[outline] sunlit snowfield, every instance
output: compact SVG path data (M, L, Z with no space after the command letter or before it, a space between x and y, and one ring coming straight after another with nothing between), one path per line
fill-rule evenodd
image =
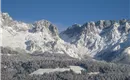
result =
M55 72L59 72L70 71L71 70L78 74L81 74L81 70L85 70L85 69L79 66L70 66L67 68L59 68L51 69L53 68L40 69L37 70L32 73L31 74L31 75L35 74L36 75L47 73Z

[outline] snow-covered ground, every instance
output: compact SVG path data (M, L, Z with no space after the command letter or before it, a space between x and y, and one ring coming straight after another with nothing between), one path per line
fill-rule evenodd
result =
M13 54L0 54L0 55L11 56L15 54Z
M53 68L39 69L30 74L31 75L41 75L45 73L59 72L70 71L71 70L78 74L81 74L81 70L85 70L85 69L79 66L70 66L67 68L57 68L53 69Z
M87 74L91 75L96 75L100 73L98 72L91 72Z
M81 70L85 70L85 69L79 66L70 66L70 69L76 73L80 73L81 75Z
M123 52L123 53L128 54L130 55L130 47L126 48Z

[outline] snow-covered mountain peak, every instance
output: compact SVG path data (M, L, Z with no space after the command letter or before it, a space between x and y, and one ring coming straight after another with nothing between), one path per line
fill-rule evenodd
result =
M61 39L59 37L57 27L50 22L46 20L35 21L37 22L30 24L29 24L22 22L11 19L8 14L3 14L6 16L0 16L2 17L1 24L2 26L0 28L2 30L2 34L1 32L0 35L2 35L2 46L5 47L11 47L13 49L17 50L17 48L18 48L22 49L30 53L33 53L35 51L42 51L43 53L45 52L52 53L56 53L67 54L71 56L71 57L75 57L77 58L79 57L75 50L72 50L76 47L74 45L70 45L70 44L65 42ZM2 13L1 15L3 15Z
M4 20L5 19L12 20L12 19L8 13L1 13L1 14Z
M57 27L50 22L46 20L40 20L35 22L31 25L33 26L31 30L29 31L34 32L39 32L48 33L48 31L50 35L51 34L54 36L58 36L58 31Z
M0 14L1 16L1 24L3 25L0 27L8 30L11 29L17 32L22 31L27 31L31 26L29 24L19 21L13 20L11 16L10 18L10 15L7 13L2 13Z
M20 48L30 53L34 52L35 51L39 51L51 53L57 53L66 54L72 57L79 58L84 57L85 55L97 58L98 57L106 58L106 57L112 55L110 54L116 51L120 52L120 50L127 48L130 46L129 36L130 34L130 21L125 19L119 20L120 21L110 20L102 20L94 22L93 21L89 22L84 23L86 24L81 25L77 24L73 24L72 26L68 28L64 31L59 34L56 26L50 22L46 20L40 20L35 22L31 24L26 23L14 20L6 13L1 13L0 16L1 17L0 24L1 25L0 28L2 31L2 33L0 33L2 36L2 46L5 47L10 47L14 49Z
M93 56L105 53L105 51L111 51L109 52L115 51L115 47L117 51L117 49L119 49L120 44L126 40L128 36L126 35L129 34L130 34L130 26L128 20L123 19L123 20L116 21L114 20L102 20L95 22L88 22L84 24L80 27L77 30L77 32L75 29L71 28L71 32L70 30L66 30L62 32L61 33L60 35L63 40L70 43L74 44L80 47L80 46L84 46L86 49L83 50L87 50L86 54L88 54L92 56ZM73 34L76 33L75 35ZM70 33L67 33L68 32Z
M43 20L35 21L33 24L37 26L42 26L49 27L51 23L52 22L50 22L46 20L42 19Z
M76 23L74 24L70 27L68 28L72 28L81 27L81 25Z
M10 24L12 21L13 20L8 13L2 13L0 14L1 18L2 25Z

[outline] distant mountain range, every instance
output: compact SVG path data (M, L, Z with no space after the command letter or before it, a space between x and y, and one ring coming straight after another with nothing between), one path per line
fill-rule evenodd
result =
M102 20L95 22L87 22L82 25L78 24L75 24L60 33L58 33L58 31L57 27L50 22L46 20L43 20L37 21L31 24L18 21L14 20L10 17L8 13L1 13L0 16L1 17L0 24L0 30L2 30L2 32L0 33L2 36L2 42L1 46L4 47L9 47L15 50L18 50L18 48L24 50L29 53L33 53L35 51L42 51L43 53L46 52L54 54L60 53L61 54L66 54L72 57L81 59L82 58L91 57L95 59L105 60L110 61L115 61L126 60L130 54L130 21L125 19L119 20L118 21L112 20Z

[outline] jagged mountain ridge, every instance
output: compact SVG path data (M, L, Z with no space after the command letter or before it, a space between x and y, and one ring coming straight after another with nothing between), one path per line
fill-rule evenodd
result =
M1 27L0 28L2 31L1 36L2 34L2 46L5 47L10 47L17 50L17 48L19 48L25 50L30 53L34 52L35 51L39 51L51 53L55 53L68 54L69 56L78 58L79 56L75 53L73 49L75 47L71 45L70 44L65 42L61 39L59 38L58 31L55 25L54 25L50 22L46 20L42 20L34 22L35 23L29 24L13 20L9 15L8 13L2 13L1 16L1 25L0 23Z
M37 21L31 24L28 24L26 23L13 20L8 14L9 13L1 13L0 18L1 16L1 21L0 25L1 25L0 29L2 30L2 46L6 47L10 47L14 49L20 48L26 50L26 51L31 53L35 51L40 51L52 53L57 53L66 54L72 57L79 58L84 57L85 55L96 58L101 58L106 59L104 58L113 56L113 52L117 52L118 53L114 53L114 56L122 53L123 51L124 50L130 46L130 41L129 37L130 33L130 21L125 19L117 21L111 20L102 20L95 22L88 22L82 25L76 24L75 24L68 28L64 31L59 34L57 29L55 25L54 25L50 22L46 20L43 20Z
M122 20L117 21L111 20L102 20L95 22L88 22L82 25L83 26L77 26L76 24L75 28L73 25L72 28L69 28L64 31L60 33L60 37L65 41L75 45L80 48L81 46L83 47L84 45L86 52L84 54L86 53L97 58L98 57L105 57L103 58L109 57L113 57L109 55L117 55L117 52L119 53L123 52L119 50L124 50L126 48L130 46L130 36L129 38L130 32L130 24L129 20L124 19ZM74 32L69 32L72 31ZM115 52L116 52L116 53L112 53ZM103 56L106 55L108 56Z

